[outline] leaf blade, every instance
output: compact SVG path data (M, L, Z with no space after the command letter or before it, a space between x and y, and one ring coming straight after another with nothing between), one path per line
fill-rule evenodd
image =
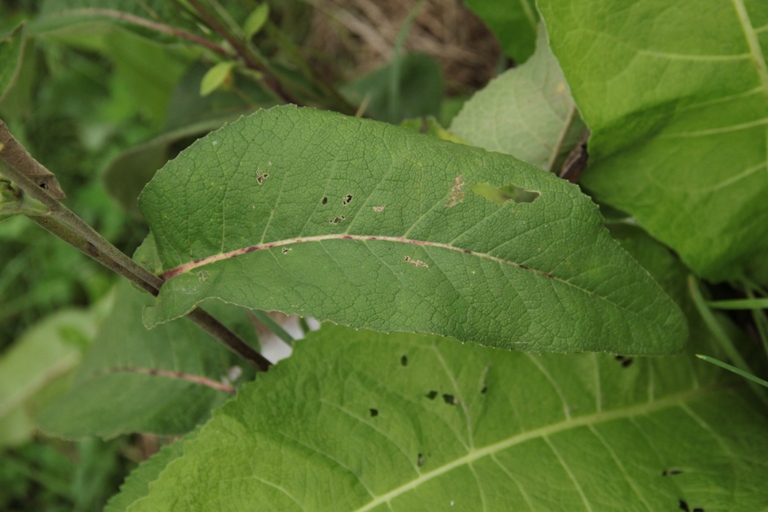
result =
M677 350L685 336L685 326L678 309L655 283L609 236L594 205L577 188L512 158L440 140L380 123L311 110L282 107L256 113L202 139L158 173L140 197L140 207L154 232L167 280L154 307L144 311L148 326L182 315L205 297L216 297L254 309L276 310L332 320L360 328L433 332L487 344L538 351L611 350L632 353L662 353ZM507 201L501 205L469 190L475 182L538 192L534 202Z

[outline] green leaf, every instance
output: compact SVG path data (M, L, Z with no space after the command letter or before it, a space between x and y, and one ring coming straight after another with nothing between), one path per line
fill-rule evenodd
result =
M466 0L467 6L484 21L497 37L505 53L519 64L527 60L534 52L538 19L538 15L534 0L521 0L514 2L506 0Z
M513 510L580 511L677 510L681 502L705 510L753 511L765 506L762 490L768 471L762 454L768 449L768 419L755 411L747 391L721 379L722 372L691 357L622 359L596 354L538 356L460 344L454 340L409 334L378 334L327 325L296 344L294 355L239 391L237 398L216 411L195 440L184 443L184 455L172 462L150 487L149 495L133 505L130 512L159 511L286 510L318 511Z
M25 25L22 23L13 30L10 35L4 38L0 38L0 102L4 98L5 94L15 81L21 67L24 41L24 33Z
M120 488L120 493L112 497L105 507L103 512L125 512L133 503L146 496L149 491L149 484L157 479L160 474L170 462L182 456L184 452L184 443L192 438L193 434L189 434L182 439L179 439L168 445L163 446L159 452L154 455L148 460L143 462L136 470L132 471Z
M229 352L192 323L182 320L146 332L140 320L142 307L153 302L151 296L135 291L127 281L119 283L115 306L80 368L72 389L37 418L45 433L65 438L77 438L93 435L109 438L125 433L144 432L162 435L178 435L188 432L199 422L207 418L211 408L222 403L234 390L232 384L222 382L236 362Z
M281 106L246 117L199 140L159 172L140 196L140 207L154 232L166 280L155 307L144 310L148 327L185 314L205 298L214 297L253 309L288 312L381 331L404 330L437 333L490 345L534 351L608 350L636 354L665 354L679 349L687 331L679 311L658 286L606 233L595 205L574 186L508 156L453 143L378 122L307 109ZM515 186L539 195L532 203L509 201L502 205L470 191L477 182L499 187Z
M507 71L489 83L487 87L475 94L452 121L450 131L472 144L490 150L508 154L545 170L557 172L565 158L578 143L586 129L580 117L559 64L549 48L545 27L541 25L536 52L524 65Z
M269 3L264 2L253 10L244 23L243 28L246 35L249 39L255 36L262 29L269 18Z
M67 310L47 317L29 330L20 338L0 358L0 446L17 444L29 439L33 433L35 417L39 410L63 393L66 378L80 362L85 349L95 335L100 315L97 310L87 311Z
M366 105L365 114L376 119L396 124L408 118L439 115L444 86L441 68L438 62L428 55L417 53L409 53L345 86L344 91L352 103ZM397 90L392 91L391 77L399 66Z
M766 66L768 3L738 0L727 2L712 0L685 3L670 9L668 4L642 0L630 5L609 0L582 2L543 0L538 3L547 24L551 42L581 112L593 135L589 143L590 166L581 181L599 200L632 214L653 236L673 248L694 271L714 281L738 277L754 262L768 257L768 209L764 208L768 187L765 146L768 112L768 72Z
M236 65L236 63L231 61L221 62L212 67L204 76L201 82L200 89L200 96L206 96L228 83L232 80L232 71Z

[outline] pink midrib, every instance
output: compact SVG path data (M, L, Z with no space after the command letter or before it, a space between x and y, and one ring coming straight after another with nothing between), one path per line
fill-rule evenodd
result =
M510 265L542 275L549 278L555 278L549 273L535 269L509 260L443 243L415 240L399 237L371 235L328 234L316 236L295 238L255 245L211 256L180 265L163 273L162 277L167 280L178 275L188 272L194 269L220 261L233 258L256 251L295 244L311 242L319 242L327 240L381 241L439 248L467 254Z

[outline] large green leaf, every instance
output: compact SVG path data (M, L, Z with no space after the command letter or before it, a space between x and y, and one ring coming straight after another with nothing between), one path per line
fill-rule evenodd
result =
M768 449L768 419L756 411L747 391L720 380L722 373L687 356L631 360L596 354L539 356L460 344L454 340L410 334L380 334L327 325L298 343L294 355L245 387L205 425L196 439L184 443L184 455L170 463L150 487L149 495L129 508L130 512L254 510L295 511L533 510L560 511L676 511L681 504L706 510L755 511L766 505L763 489L768 467L762 454Z
M20 443L29 439L34 431L34 423L36 414L65 390L65 380L79 364L87 347L95 336L98 323L103 315L96 308L90 311L67 310L59 312L46 318L30 329L0 356L0 446Z
M768 73L765 58L768 46L768 3L756 0L695 0L671 4L646 0L626 4L609 0L578 2L567 0L542 0L538 3L547 23L552 47L562 66L577 104L593 134L589 145L591 166L581 180L600 200L631 213L653 235L676 250L690 267L703 276L717 280L737 277L756 260L768 258L768 209L764 208L768 184L766 142L768 111Z
M548 44L546 30L542 24L535 54L524 65L507 71L489 83L487 87L474 95L464 106L460 113L453 119L449 130L468 142L485 149L508 154L548 171L558 171L565 157L579 142L585 129L561 69Z
M660 354L678 350L685 338L685 326L679 311L648 274L609 237L594 204L574 186L508 156L453 143L378 122L307 109L282 107L256 113L201 139L157 173L140 197L140 207L155 234L166 281L154 308L145 309L145 323L150 326L183 315L205 298L214 297L251 308L284 311L381 331L404 330L437 333L490 345L534 351L605 350L636 354Z
M506 54L513 58L516 62L521 63L528 59L534 52L538 15L534 0L519 0L512 2L508 0L466 0L467 6L477 14L489 27L497 37Z
M122 282L118 287L115 306L80 368L72 389L39 416L38 423L45 432L64 438L76 438L92 435L111 437L124 433L145 432L166 435L178 435L188 432L199 422L208 417L211 408L223 402L235 388L221 379L228 377L230 368L237 364L229 352L192 323L182 319L148 332L141 323L141 309L152 302L151 296L135 291L128 282Z

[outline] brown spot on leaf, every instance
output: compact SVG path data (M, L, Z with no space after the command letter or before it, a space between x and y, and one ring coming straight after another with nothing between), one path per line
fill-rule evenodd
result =
M450 208L455 206L463 202L465 195L462 187L464 183L463 177L461 175L456 177L453 185L451 191L448 203L446 203L445 207Z

